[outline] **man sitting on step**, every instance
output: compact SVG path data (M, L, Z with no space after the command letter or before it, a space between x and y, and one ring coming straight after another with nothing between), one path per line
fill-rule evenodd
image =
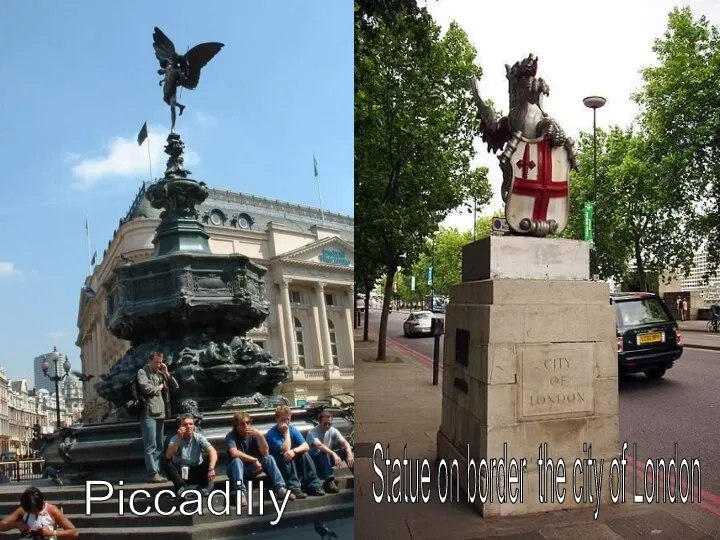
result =
M322 482L318 479L314 464L308 453L309 446L298 429L290 425L291 411L289 407L282 405L275 409L276 426L270 429L266 434L270 454L274 459L288 487L296 498L301 499L308 497L303 489L310 495L317 496L323 496Z
M280 500L284 499L287 492L284 481L275 461L269 454L269 447L264 435L252 427L252 418L248 413L241 411L233 415L233 430L226 435L225 442L228 450L229 462L227 468L227 472L230 483L230 490L233 494L239 489L241 493L241 505L247 505L247 489L246 482L264 471L267 475ZM294 501L295 497L291 493L289 498Z
M178 417L178 432L169 442L163 461L163 467L168 477L173 483L178 496L182 495L189 485L198 485L201 489L203 496L207 496L214 486L215 468L218 457L217 452L205 436L195 431L195 422L192 414L184 414ZM207 461L203 456L203 451L208 453Z
M340 467L344 460L352 472L354 460L351 446L338 430L332 426L333 417L329 411L322 411L318 417L319 425L308 432L306 440L310 448L310 454L315 465L318 477L324 482L324 490L329 493L338 493L339 489L335 481L333 468Z

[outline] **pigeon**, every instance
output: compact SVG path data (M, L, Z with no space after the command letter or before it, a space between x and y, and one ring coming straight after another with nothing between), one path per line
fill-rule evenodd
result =
M321 540L333 538L338 538L337 534L333 531L328 528L320 522L316 521L315 524L315 530L321 538Z

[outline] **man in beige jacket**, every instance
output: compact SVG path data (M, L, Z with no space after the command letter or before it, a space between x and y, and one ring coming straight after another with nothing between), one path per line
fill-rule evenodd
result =
M137 378L140 393L144 399L140 420L146 468L151 482L158 483L167 481L167 479L160 475L160 457L164 444L164 423L167 416L170 399L170 389L176 390L180 387L174 377L170 375L167 366L163 361L163 353L157 351L150 354L150 362L138 371Z

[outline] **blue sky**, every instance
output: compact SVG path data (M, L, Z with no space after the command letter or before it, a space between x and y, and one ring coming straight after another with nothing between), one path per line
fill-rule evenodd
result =
M100 255L143 181L149 179L147 147L137 148L136 137L144 121L148 121L154 177L163 174L165 161L161 145L170 128L169 108L163 103L152 42L153 27L157 25L173 40L179 52L204 41L220 41L226 45L203 71L197 90L183 90L180 101L188 107L175 126L187 146L186 165L195 178L216 187L312 206L319 206L312 159L317 156L324 209L351 215L353 211L353 18L351 0L316 0L302 3L278 0L157 3L141 1L5 3L0 7L0 154L3 194L0 210L0 362L14 380L27 375L32 386L32 358L57 346L61 353L68 354L75 370L80 368L76 321L79 293L89 269L84 219L89 216L91 249Z

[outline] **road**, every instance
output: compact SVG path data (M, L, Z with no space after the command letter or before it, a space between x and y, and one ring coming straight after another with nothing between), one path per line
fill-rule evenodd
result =
M720 465L715 461L720 446L717 431L720 421L720 351L693 349L691 344L720 346L720 336L686 331L682 334L686 346L683 356L661 381L651 381L641 375L620 379L620 442L628 442L631 455L633 442L637 444L637 458L668 459L673 457L674 443L678 442L678 458L700 459L702 490L720 495ZM391 312L388 326L388 337L403 348L414 351L411 355L420 362L428 365L428 377L431 378L431 364L433 352L433 337L407 338L403 337L402 322L408 317L406 313ZM380 310L372 310L369 324L376 329L379 325Z

